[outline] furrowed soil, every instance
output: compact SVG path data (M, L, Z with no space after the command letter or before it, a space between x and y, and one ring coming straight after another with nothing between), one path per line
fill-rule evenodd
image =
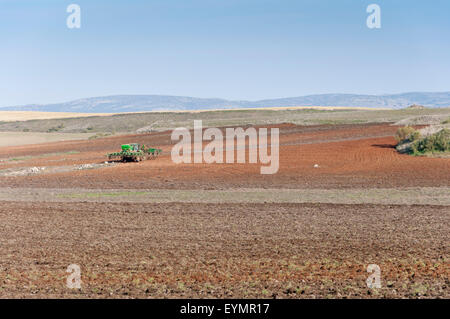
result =
M280 126L280 156L279 171L272 175L260 175L260 167L265 164L215 164L176 164L171 160L170 151L175 143L170 138L171 132L165 132L122 136L84 141L75 141L0 148L0 182L11 187L66 188L87 188L110 189L115 188L138 189L206 189L240 188L352 188L433 187L450 185L450 160L445 158L414 157L397 153L395 149L396 142L393 136L398 127L387 124L304 126L284 124ZM163 155L156 160L137 163L127 163L95 170L66 170L49 174L10 177L2 175L2 170L10 170L32 167L55 167L105 163L107 153L117 151L121 144L135 142L163 149ZM320 168L313 168L317 164Z
M0 211L2 221L0 282L2 297L126 297L151 298L174 297L276 298L433 297L450 298L449 287L448 231L450 224L448 209L440 206L408 206L309 204L198 204L176 203L146 206L129 203L80 203L76 205L65 203L31 203L3 202ZM79 264L82 271L82 290L66 289L66 266L74 263ZM366 287L367 265L375 263L381 267L383 288L373 290Z
M271 125L280 128L280 169L275 175L260 175L260 168L266 164L176 164L171 160L170 151L176 142L170 139L171 131L0 148L0 297L73 298L215 298L450 298L450 263L449 259L450 225L450 159L408 156L396 153L394 135L398 127L388 123L299 126L291 124ZM164 149L158 159L136 163L105 163L107 153L119 150L121 145L134 142ZM81 265L82 289L66 288L67 265ZM366 284L368 264L377 264L381 270L381 288L369 289Z

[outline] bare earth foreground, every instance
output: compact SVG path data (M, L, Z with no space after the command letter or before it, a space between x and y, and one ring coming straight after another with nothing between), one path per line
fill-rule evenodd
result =
M174 164L170 158L170 132L159 132L129 136L120 136L84 141L68 141L0 149L0 297L24 297L173 298L177 297L274 298L450 298L450 248L450 159L400 155L395 151L393 134L398 127L382 124L369 124L298 126L289 124L275 125L280 128L280 171L274 175L260 175L260 164ZM105 154L131 141L162 148L165 154L156 160L137 163L105 163ZM71 264L81 265L82 290L66 288L67 268ZM381 270L381 289L369 289L366 284L368 264L378 264Z

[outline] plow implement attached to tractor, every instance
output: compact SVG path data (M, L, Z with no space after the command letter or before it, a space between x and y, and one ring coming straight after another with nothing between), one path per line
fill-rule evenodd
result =
M138 162L145 160L151 159L155 159L159 155L161 154L162 150L154 148L148 148L144 145L140 146L139 144L134 143L132 144L128 144L122 145L122 151L118 152L107 154L109 160L119 160L125 162L133 161Z

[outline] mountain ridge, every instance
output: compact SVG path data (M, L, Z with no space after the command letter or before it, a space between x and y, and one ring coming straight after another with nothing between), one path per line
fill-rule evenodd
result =
M112 113L158 111L182 111L239 108L285 107L304 106L334 106L357 107L390 108L397 109L407 107L413 104L417 104L433 108L450 107L450 92L411 92L407 93L379 95L347 94L332 93L273 99L267 99L254 101L242 100L231 100L216 98L200 98L184 96L160 95L114 95L79 99L67 102L48 104L33 104L20 106L0 107L0 111L35 111L58 112L99 113Z

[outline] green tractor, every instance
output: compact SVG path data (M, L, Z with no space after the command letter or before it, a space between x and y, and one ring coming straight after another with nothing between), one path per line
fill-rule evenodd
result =
M148 148L144 145L140 146L139 144L135 143L127 144L121 146L122 150L120 152L116 152L107 154L109 160L119 160L123 162L138 162L149 159L154 159L163 152L161 149L152 148Z

